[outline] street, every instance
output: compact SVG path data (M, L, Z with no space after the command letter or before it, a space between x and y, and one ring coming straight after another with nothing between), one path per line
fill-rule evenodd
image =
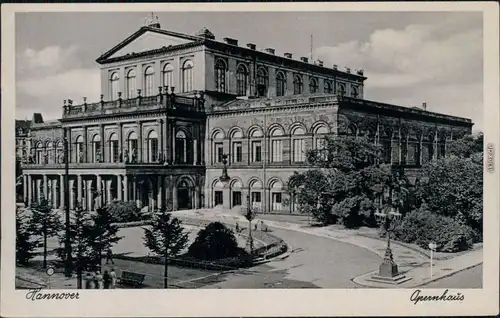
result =
M482 288L483 274L483 268L482 263L481 265L459 272L451 276L434 281L421 287L425 288Z

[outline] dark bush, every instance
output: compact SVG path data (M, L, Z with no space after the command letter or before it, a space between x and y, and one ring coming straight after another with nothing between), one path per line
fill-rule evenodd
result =
M428 210L427 206L423 205L422 207L407 214L396 228L394 233L397 239L403 242L416 244L425 249L428 249L428 244L433 240L437 245L437 251L442 252L456 252L466 250L472 247L474 233L469 226L458 222L452 218L436 214Z
M189 248L188 251L188 255L195 258L203 260L213 260L237 256L242 254L242 249L238 247L237 241L233 231L228 228L223 224L219 222L212 222L203 229L199 231L195 240Z
M137 206L135 202L131 201L126 202L124 201L120 201L116 200L111 202L108 207L108 211L111 217L112 221L117 223L138 221L142 220L140 210Z

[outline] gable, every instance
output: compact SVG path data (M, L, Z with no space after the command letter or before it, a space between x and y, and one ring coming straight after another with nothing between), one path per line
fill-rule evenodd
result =
M179 37L148 31L141 35L108 57L106 58L113 58L122 56L133 53L138 53L151 50L159 49L165 46L165 47L179 45L189 43L194 41L185 39Z

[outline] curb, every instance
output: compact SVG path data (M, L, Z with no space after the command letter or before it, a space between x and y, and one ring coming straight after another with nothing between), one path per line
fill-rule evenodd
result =
M421 284L414 287L417 287L424 286L432 282L438 281L445 278L452 276L456 274L473 268L479 266L483 264L483 261L480 262L473 265L468 266L462 269L458 270L454 272L448 273L447 274L436 278Z

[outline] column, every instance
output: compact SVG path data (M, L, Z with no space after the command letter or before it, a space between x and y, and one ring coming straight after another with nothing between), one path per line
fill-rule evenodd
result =
M27 185L28 179L26 174L24 174L23 177L23 200L26 204L27 201L28 191L28 183Z
M122 179L121 175L118 175L116 176L117 180L117 199L120 201L122 201Z
M161 211L163 207L163 176L161 175L160 174L157 178L157 202L158 210Z
M74 197L74 193L73 188L74 190L74 184L75 180L69 180L69 193L70 191L69 197L69 201L70 209L72 209L72 211L75 207Z
M52 181L51 179L52 185L52 204L54 209L57 209L57 179L53 179Z
M102 182L101 177L100 175L96 175L96 187L99 198L99 207L101 207L102 206L104 201L103 200Z
M81 175L77 175L77 202L74 204L82 204L82 179Z
M199 204L200 200L199 199L200 191L198 186L195 186L194 195L194 209L198 209L200 208Z
M172 185L172 211L176 211L177 209L177 189L176 185Z
M109 204L111 203L111 180L106 180L106 203Z
M163 157L165 162L168 162L168 146L167 148L168 142L168 127L167 120L164 120L161 125L162 129L162 151Z
M123 156L124 152L123 141L122 127L122 123L118 123L118 147L118 153L119 157L118 162L123 161L124 163Z
M87 127L85 126L83 126L83 139L84 137L83 146L83 161L84 163L89 162L88 155L88 148L87 131ZM81 203L80 199L79 201L81 205ZM77 155L79 155L78 153Z
M171 137L170 135L171 141L171 157L172 163L175 163L176 158L175 153L175 140L176 130L174 121L171 121Z
M104 150L105 152L105 148L104 146L106 141L104 135L104 127L101 123L101 125L99 125L100 130L99 134L100 133L101 142L100 143L100 158L101 162L105 162L105 155Z
M132 180L132 198L131 198L135 203L137 200L137 179L135 176Z
M47 176L45 173L43 176L43 198L47 200L51 199L48 196L48 181Z
M198 145L198 141L197 139L193 139L193 165L197 165L199 163L198 158L198 153L197 149Z
M27 181L28 185L27 192L28 206L31 206L32 202L32 191L33 187L32 183L32 179L31 175L27 175Z
M60 209L62 209L66 206L64 206L65 202L64 203L65 197L65 184L64 175L60 175L60 183L59 181L60 186L59 188L60 206L59 204Z
M164 186L165 190L165 207L167 210L167 211L171 208L170 204L170 200L172 199L171 193L171 189L170 184L171 186L170 179L172 178L168 177L165 177L163 181Z
M128 200L129 193L128 188L128 176L126 175L124 175L123 178L124 179L123 182L124 189L123 194L123 200L127 202Z

